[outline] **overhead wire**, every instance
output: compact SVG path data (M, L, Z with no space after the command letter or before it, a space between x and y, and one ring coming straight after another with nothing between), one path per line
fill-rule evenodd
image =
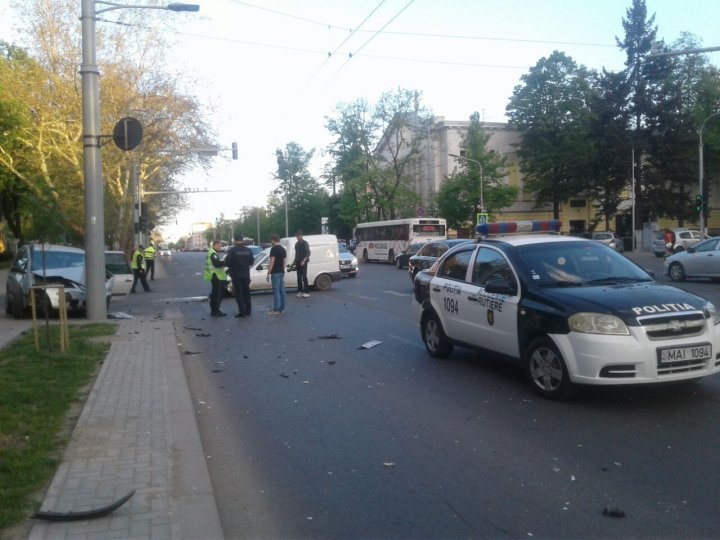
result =
M354 54L358 53L381 33L382 33L384 29L397 19L403 12L409 8L411 4L413 4L415 0L409 0L409 2L381 28L375 33L364 43L358 48ZM353 57L353 53L349 53L349 55L345 62L344 62L332 76L329 80L332 80L344 67Z
M350 31L348 35L332 52L328 52L327 56L323 62L318 68L311 76L308 80L305 86L307 88L312 82L317 75L331 58L355 33L365 22L370 19L385 2L387 0L381 0L379 4L371 11L355 29Z

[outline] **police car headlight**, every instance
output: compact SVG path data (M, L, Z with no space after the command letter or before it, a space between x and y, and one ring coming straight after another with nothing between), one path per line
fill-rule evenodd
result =
M568 318L570 330L582 333L613 335L630 335L629 330L623 321L619 318L613 315L596 313L576 313Z
M714 325L716 325L720 324L720 314L715 306L710 302L706 302L705 306Z

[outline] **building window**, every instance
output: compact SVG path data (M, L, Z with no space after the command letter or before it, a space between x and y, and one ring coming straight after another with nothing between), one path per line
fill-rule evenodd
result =
M571 199L570 202L570 207L573 208L582 208L586 207L587 203L588 202L584 199Z

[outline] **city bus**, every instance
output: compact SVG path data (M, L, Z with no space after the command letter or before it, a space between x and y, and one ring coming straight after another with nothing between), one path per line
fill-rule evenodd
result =
M426 217L427 218L411 218L358 224L355 229L354 236L356 243L355 254L365 262L374 261L389 262L394 264L396 255L400 254L410 245L416 243L423 243L435 240L447 238L446 219Z

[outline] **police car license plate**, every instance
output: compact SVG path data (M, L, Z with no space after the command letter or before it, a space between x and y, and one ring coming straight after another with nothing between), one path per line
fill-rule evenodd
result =
M658 359L659 364L666 364L676 362L706 360L711 358L711 343L704 343L695 345L683 347L677 347L661 348L657 349Z

